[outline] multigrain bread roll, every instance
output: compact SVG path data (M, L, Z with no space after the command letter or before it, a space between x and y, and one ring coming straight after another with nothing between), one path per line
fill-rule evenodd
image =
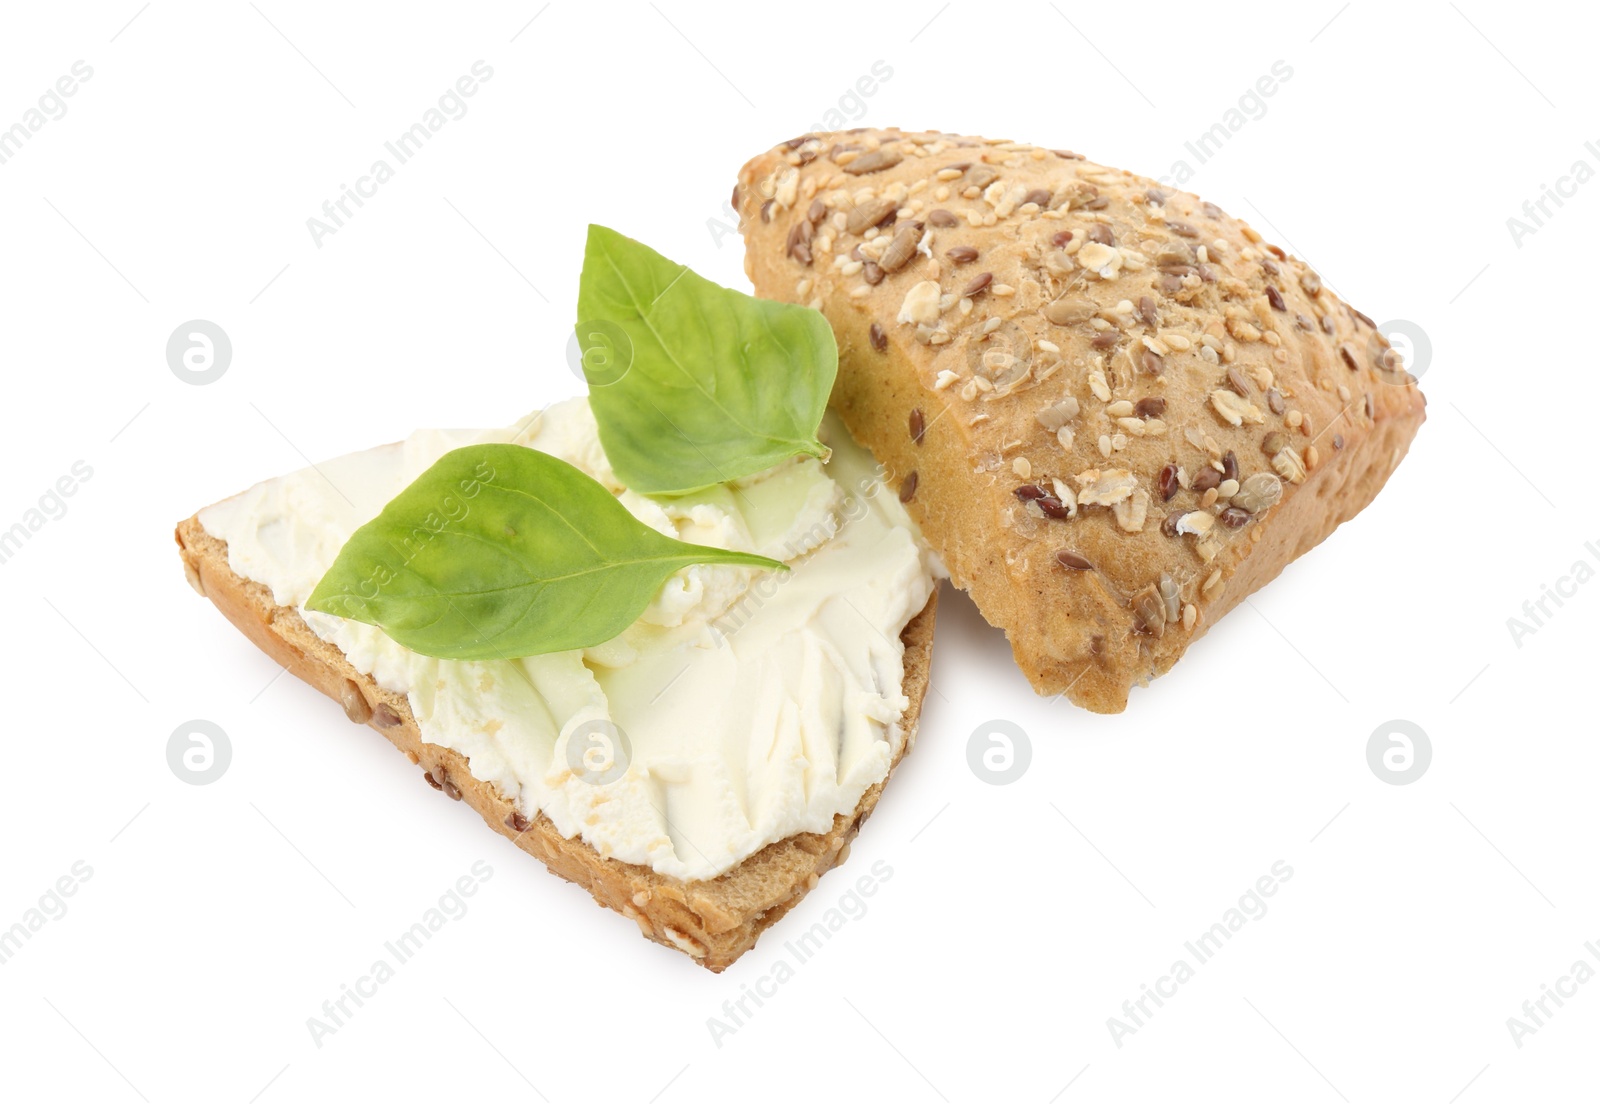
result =
M841 363L832 401L855 437L875 453L959 586L969 591L987 620L1007 633L1019 665L1035 688L1103 713L1124 710L1130 686L1166 672L1206 628L1368 504L1400 462L1424 417L1424 398L1370 319L1337 299L1311 269L1211 203L1071 153L1012 142L890 129L800 136L748 162L733 193L747 242L746 269L759 295L820 308L837 334Z
M875 806L887 779L867 788L853 813L836 815L830 833L800 833L775 842L712 880L684 881L602 855L580 838L564 838L544 813L530 821L521 815L495 785L473 777L468 760L453 750L424 742L406 695L382 689L373 678L356 670L337 647L315 635L295 608L276 605L270 589L231 570L227 543L207 533L196 515L177 525L176 537L188 581L256 645L293 674L340 703L349 719L377 730L423 770L427 785L474 808L488 825L562 877L587 889L598 904L627 916L648 939L685 953L713 972L721 972L752 947L760 935L798 903L827 871L847 859L850 843ZM928 681L938 590L902 631L905 694L910 703L899 722L906 736L890 772L913 746Z

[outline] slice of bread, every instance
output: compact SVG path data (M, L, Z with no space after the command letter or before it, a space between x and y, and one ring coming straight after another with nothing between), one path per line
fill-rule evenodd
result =
M747 243L746 269L759 295L820 308L836 332L841 360L831 405L884 466L956 585L969 591L989 623L1006 630L1019 666L1035 688L1103 713L1124 710L1131 686L1167 671L1207 628L1370 502L1402 459L1424 417L1424 398L1372 321L1336 297L1317 274L1211 203L1063 150L931 132L865 129L792 139L749 161L733 193Z
M195 516L177 525L176 537L188 581L252 641L287 670L341 704L348 719L374 728L423 770L428 784L453 799L466 801L494 829L561 876L588 889L598 903L630 918L650 940L682 951L713 972L721 972L755 944L757 938L815 887L820 876L846 859L851 841L875 806L887 779L869 787L853 812L837 815L829 833L801 833L771 844L713 880L687 882L663 876L649 868L603 857L579 838L563 838L545 815L525 820L495 786L472 777L468 760L450 749L424 742L404 695L381 689L372 678L357 671L338 648L314 635L296 609L276 605L269 589L232 571L225 542L208 534ZM910 703L900 723L906 735L899 755L911 749L928 680L938 591L904 629L904 692Z

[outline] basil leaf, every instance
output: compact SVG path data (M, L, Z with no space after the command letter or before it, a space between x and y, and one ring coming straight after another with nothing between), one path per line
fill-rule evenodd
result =
M602 446L617 475L628 487L645 494L675 494L723 483L769 468L798 453L826 458L828 450L816 435L837 371L837 349L831 328L817 310L757 298L719 286L637 242L603 226L590 225L579 291L577 335Z
M428 656L466 660L507 659L592 646L614 638L635 621L672 573L695 563L724 563L786 569L786 565L757 555L688 544L666 537L637 520L596 480L553 456L519 445L487 444L463 447L447 453L350 537L306 604L307 608L375 625L404 647Z

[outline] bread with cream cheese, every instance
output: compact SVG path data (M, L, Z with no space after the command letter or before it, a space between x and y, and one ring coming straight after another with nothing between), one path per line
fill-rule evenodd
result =
M1424 398L1373 321L1341 301L1314 271L1208 201L1063 150L931 132L863 129L797 137L755 157L740 172L734 196L747 242L746 269L759 295L820 308L838 336L840 364L831 404L883 465L955 581L1010 640L1017 661L1035 689L1104 713L1124 710L1131 685L1164 673L1209 626L1371 502L1403 457L1424 417Z
M188 581L273 660L341 704L349 720L375 728L419 767L431 787L474 808L491 827L563 877L588 889L596 902L633 920L647 938L685 953L707 969L719 973L752 947L760 935L799 902L825 872L846 859L851 841L876 804L887 779L869 787L852 813L836 815L829 833L799 833L772 844L712 880L686 881L661 875L649 868L604 857L579 838L564 838L544 814L526 820L495 785L474 778L468 760L451 749L424 742L405 695L381 689L371 677L356 670L338 648L315 635L295 608L277 605L269 588L232 571L226 542L206 532L197 515L177 525L176 537ZM903 630L904 693L910 703L900 722L905 735L900 757L912 747L928 677L938 591Z

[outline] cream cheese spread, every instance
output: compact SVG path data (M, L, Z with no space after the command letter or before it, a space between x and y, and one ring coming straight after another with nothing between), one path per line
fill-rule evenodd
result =
M271 589L277 604L299 608L310 628L386 689L406 694L425 740L467 756L473 776L494 784L529 819L542 810L565 837L579 836L601 854L685 880L712 879L771 843L800 832L823 832L883 778L905 741L901 630L926 604L940 569L896 497L883 489L875 464L830 413L819 433L833 451L827 463L800 457L733 483L680 497L644 497L622 487L606 460L587 401L574 398L505 430L419 431L401 443L349 455L262 484L199 513L206 532L227 542L232 570ZM505 661L475 662L432 659L404 649L375 627L304 609L303 605L352 533L448 450L481 442L512 442L550 453L593 476L645 525L687 542L756 553L788 563L787 574L731 565L694 565L672 576L636 623L614 639L593 648Z

